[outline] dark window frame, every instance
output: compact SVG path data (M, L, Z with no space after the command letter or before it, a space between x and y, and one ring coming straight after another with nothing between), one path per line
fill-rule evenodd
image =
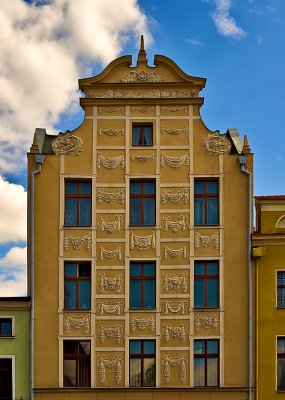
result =
M156 180L154 179L131 179L130 182L130 204L133 198L141 199L141 206L140 210L141 222L140 224L134 224L131 222L132 220L132 207L130 206L130 226L144 226L151 227L156 225ZM154 199L154 223L152 224L145 224L144 209L144 199ZM132 183L139 183L142 185L141 188L141 193L139 194L135 194L131 193L131 187ZM150 182L154 183L154 193L144 193L144 187L145 183L147 183Z
M91 288L92 281L91 276L92 278L92 266L90 261L65 261L64 264L64 285L66 281L75 281L76 283L76 307L74 308L70 308L66 307L65 300L64 301L64 309L67 310L90 310L91 308L91 297L92 286ZM90 300L89 298L90 307L88 308L81 308L79 299L80 293L80 282L83 281L89 281L90 283ZM65 266L69 264L75 264L76 266L76 276L67 275L66 277L65 272ZM84 276L80 276L79 269L81 265L87 266L88 264L90 271L90 275L86 277ZM65 291L64 293L64 298L65 296Z
M131 375L131 359L135 358L138 359L138 357L141 361L141 385L139 386L135 385L129 387L156 387L156 343L155 339L131 339L129 345L129 349L130 347L130 343L133 341L139 341L141 345L141 353L131 354L131 351L129 351L129 378ZM144 383L144 359L154 359L154 385L152 386L145 386ZM144 346L144 342L154 342L154 345L155 353L149 354L143 352Z
M203 260L197 260L195 261L194 262L194 286L196 280L200 280L204 282L204 288L203 286L204 292L204 301L202 306L199 306L195 305L195 291L194 294L194 308L200 309L203 308L210 308L212 309L219 308L220 300L220 284L219 275L220 277L219 270L219 262L216 260L211 260L207 261ZM208 281L210 280L214 280L214 278L217 282L217 305L214 306L208 305L207 299L208 297ZM208 264L212 264L217 264L217 274L209 274L207 271ZM204 274L195 274L195 265L196 263L203 264L204 270Z
M92 180L90 179L66 179L65 182L65 204L64 225L67 227L77 226L84 227L88 227L92 225ZM85 225L86 224L80 224L80 200L83 199L90 199L90 223ZM67 224L66 219L67 203L67 199L76 199L76 224ZM91 189L90 193L86 194L81 194L80 191L80 184L83 183L90 183L91 187ZM77 193L72 194L68 194L66 189L68 183L76 183L77 185Z
M153 123L134 122L133 124L132 122L132 146L145 146L150 147L148 146L153 146L153 141L154 143L153 136ZM150 144L146 144L145 141L145 130L146 126L147 128L151 127L151 142ZM139 144L134 144L134 128L140 128L140 140Z
M219 387L220 385L220 343L219 339L195 339L194 341L194 345L195 347L195 342L203 342L203 347L204 351L202 354L198 354L194 352L194 378L195 376L195 359L201 359L205 360L204 370L205 378L205 385L199 385L194 387ZM209 359L213 359L213 358L217 359L217 385L213 386L208 385L208 373L207 375L208 370L207 366L208 362L207 360ZM209 342L213 342L213 341L217 342L217 349L218 347L217 353L212 353L208 354L207 350L208 344Z
M195 200L198 199L203 199L204 220L202 224L196 224L194 220L194 225L197 226L217 226L219 225L220 217L219 206L220 208L219 189L219 179L217 178L204 178L206 179L195 178L194 181L194 215L195 213ZM210 199L217 199L217 223L213 224L208 223L208 207L207 200ZM208 193L207 188L207 184L213 182L217 183L217 192L215 193ZM198 182L202 182L204 185L204 189L203 193L195 193L195 183Z
M281 309L285 308L285 272L284 270L278 270L276 274L276 307ZM284 282L284 283L278 283L279 281ZM281 278L279 278L279 275L281 275Z
M63 386L66 387L91 387L91 341L89 340L64 340L63 343ZM75 386L71 385L66 385L66 380L64 372L65 370L64 362L67 360L75 360L76 362L76 384ZM81 386L79 381L80 379L79 373L80 371L80 361L85 361L83 360L87 361L88 374L87 378L88 384L83 386ZM77 353L74 353L70 354L65 352L65 343L67 342L71 342L76 343L76 347ZM88 354L80 353L79 349L81 348L79 346L81 342L89 343L90 353Z
M0 319L0 337L9 338L14 336L13 318L8 316L1 316ZM6 324L9 323L11 325L10 334L8 334L4 332L3 331L2 325Z
M144 291L145 293L144 282L147 281L155 281L155 284L156 282L156 263L151 261L142 262L138 261L131 261L130 264L130 287L129 304L129 308L132 310L152 310L156 309L156 284L155 285L155 291L154 295L155 303L154 307L150 308L148 307L144 307ZM141 289L141 302L140 300L141 307L133 307L131 304L131 281L138 281L142 282ZM144 275L144 268L146 264L154 264L155 266L155 274L154 276L148 275ZM141 265L141 275L139 276L131 276L131 270L132 266L136 265L137 264Z

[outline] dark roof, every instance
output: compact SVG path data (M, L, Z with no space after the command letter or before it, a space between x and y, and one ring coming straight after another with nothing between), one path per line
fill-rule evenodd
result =
M255 196L255 199L262 200L271 200L280 199L285 200L285 195L270 195L266 196Z

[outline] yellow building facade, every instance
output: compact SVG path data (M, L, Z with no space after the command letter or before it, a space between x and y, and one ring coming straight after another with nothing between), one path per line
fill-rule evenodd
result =
M85 113L83 124L73 131L55 136L47 135L44 129L37 129L28 158L29 164L30 265L29 284L34 300L31 314L34 319L32 379L35 399L134 399L185 399L192 396L196 399L247 399L252 385L249 330L248 258L248 237L251 227L251 219L249 210L252 166L252 155L246 141L244 146L236 129L230 129L224 135L206 128L199 113L204 99L198 95L205 85L205 79L187 75L169 58L156 54L153 67L148 65L142 39L136 66L132 66L132 56L123 56L110 63L99 75L78 81L84 96L80 101Z
M285 397L285 292L285 196L258 196L255 198L256 208L256 231L253 236L252 243L253 247L252 254L255 260L256 274L256 355L257 353L256 366L257 370L256 377L256 390L258 399L279 399Z

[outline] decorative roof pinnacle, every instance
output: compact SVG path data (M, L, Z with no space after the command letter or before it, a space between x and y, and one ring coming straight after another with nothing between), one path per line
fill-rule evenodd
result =
M146 57L146 52L144 48L144 37L145 36L141 35L141 40L139 54L138 52L137 64L142 63L147 64L148 61Z
M251 153L251 150L249 146L248 141L247 135L245 135L244 138L242 153L243 154L247 154Z

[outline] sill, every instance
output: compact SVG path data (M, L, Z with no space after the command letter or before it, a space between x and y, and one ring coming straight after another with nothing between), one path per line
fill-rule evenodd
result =
M78 309L62 309L63 312L77 312L75 313L79 312L77 313L87 312L91 312L91 308L87 309L80 309L76 308Z
M133 229L135 228L139 229L144 228L148 229L149 228L156 228L156 224L152 224L154 225L129 225L129 229Z
M214 224L210 225L211 224L198 225L194 225L194 228L209 228L220 227L220 226L219 222L218 224Z
M138 148L145 147L152 147L155 145L153 144L137 144L139 145L135 144L132 144L132 147L140 147Z
M0 335L0 340L3 339L15 339L15 335L5 335L7 336L3 335Z
M130 307L129 312L152 312L150 311L154 312L158 312L159 311L155 308L131 308Z
M194 307L193 310L196 311L214 311L212 310L218 311L220 310L220 306L215 306L217 307Z
M78 225L63 225L62 227L65 229L82 229L86 228L87 229L91 229L92 225L82 225L84 226Z

